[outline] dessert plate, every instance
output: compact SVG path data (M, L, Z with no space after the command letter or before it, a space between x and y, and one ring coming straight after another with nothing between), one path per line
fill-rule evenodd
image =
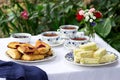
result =
M10 57L6 54L8 58L9 58L14 61L18 62L29 63L42 62L51 60L56 57L56 53L55 55L54 51L52 56L49 56L43 59L39 60L30 61L20 60L16 60Z
M114 61L105 63L97 64L82 64L74 62L74 59L73 52L70 52L65 55L65 57L66 61L72 64L82 66L101 66L110 64L114 63L118 61L118 56L114 53L109 51L108 50L109 54L113 54L117 57L116 58Z

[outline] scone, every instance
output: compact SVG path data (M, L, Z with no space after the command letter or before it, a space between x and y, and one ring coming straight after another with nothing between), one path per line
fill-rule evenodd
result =
M49 51L51 48L48 44L42 41L38 40L37 39L35 46L35 47L39 52L39 54L46 54L48 51L49 53Z
M44 55L37 55L29 54L31 55L24 54L21 59L23 60L30 61L39 60L44 59Z
M19 53L17 49L8 49L6 52L11 58L16 59L20 59L22 55L23 54Z
M51 50L50 50L46 53L48 57L49 56L52 56L53 55L53 51Z
M24 44L20 45L17 49L20 53L25 54L33 54L35 51L36 50L35 47L30 44Z
M8 48L17 49L20 45L21 44L23 43L17 42L10 42L7 46Z

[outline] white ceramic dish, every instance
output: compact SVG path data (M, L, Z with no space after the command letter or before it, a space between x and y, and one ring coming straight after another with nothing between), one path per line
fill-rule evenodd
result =
M11 35L11 41L15 41L25 43L29 43L31 38L31 34L27 33L15 33Z
M42 62L51 60L56 57L56 55L53 51L53 55L45 58L46 59L38 60L30 61L20 60L16 60L10 57L6 54L8 58L9 58L14 61L17 62L29 63Z
M106 63L96 64L85 64L75 63L74 60L73 52L70 52L66 54L65 57L66 61L72 64L82 66L101 66L110 64L114 63L118 61L118 57L115 53L111 52L109 52L109 54L113 54L117 57L116 58L114 61Z

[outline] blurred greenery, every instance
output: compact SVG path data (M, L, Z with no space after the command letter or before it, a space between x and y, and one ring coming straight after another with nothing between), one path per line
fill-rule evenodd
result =
M120 10L120 0L21 0L24 2L22 3L17 2L17 0L10 0L10 3L8 4L3 4L3 5L0 9L0 26L1 34L3 34L3 37L7 37L11 35L10 34L17 32L27 32L33 34L31 35L36 35L48 30L56 30L58 29L60 25L67 24L71 24L78 25L80 30L84 27L84 25L80 25L75 18L77 10L78 10L81 8L86 9L91 7L95 7L97 10L101 11L103 15L103 19L100 24L98 24L95 28L97 34L99 35L112 46L119 51L120 51L120 22L120 18L119 14ZM29 14L29 19L27 20L22 20L20 16L20 15L23 10L27 10Z
M104 28L102 29L102 30L98 30L96 32L106 41L113 47L119 51L120 53L120 15L119 17L120 13L119 15L120 9L120 0L95 0L89 5L94 5L94 7L96 7L101 11L102 11L104 18L106 18L106 22L107 21L105 25L104 23L104 27L102 23L101 26L100 25L98 26ZM103 29L105 29L106 33L107 34L103 34L103 30L102 32ZM106 28L105 26L106 24Z

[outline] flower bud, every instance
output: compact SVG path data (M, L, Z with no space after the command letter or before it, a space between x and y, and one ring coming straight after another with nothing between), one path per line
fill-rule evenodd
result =
M92 8L88 11L91 12L95 12L95 8Z
M98 11L96 12L94 12L94 16L97 18L102 18L102 13Z
M29 19L28 18L28 12L25 10L21 12L21 18L25 20Z

